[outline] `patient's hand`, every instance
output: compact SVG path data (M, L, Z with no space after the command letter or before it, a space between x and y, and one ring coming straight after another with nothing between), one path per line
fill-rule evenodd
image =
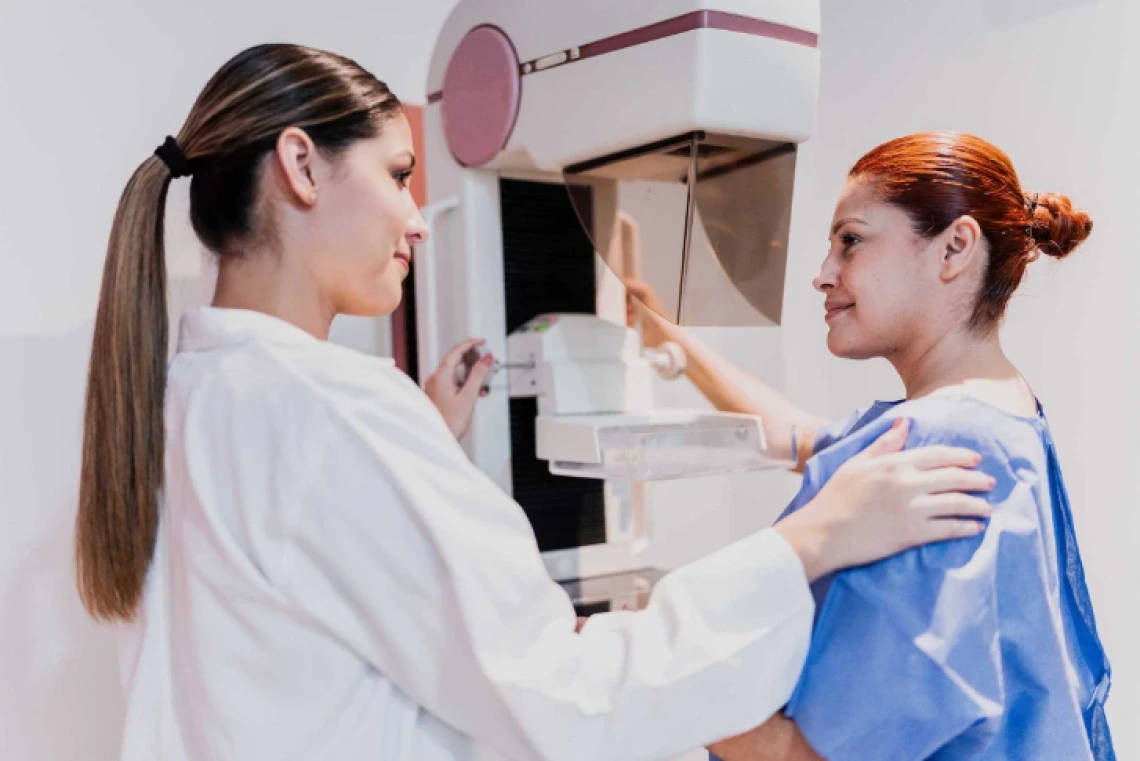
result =
M724 761L825 761L814 750L798 729L794 721L780 713L775 715L762 725L741 735L718 742L707 747L709 751Z

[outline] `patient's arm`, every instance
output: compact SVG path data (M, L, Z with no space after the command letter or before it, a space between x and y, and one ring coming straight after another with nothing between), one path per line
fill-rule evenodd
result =
M798 729L794 721L780 713L775 715L762 725L741 735L721 741L709 746L709 751L724 761L823 761L822 757L817 754Z
M794 470L800 473L812 454L816 434L828 422L800 408L778 392L702 343L691 333L672 324L663 315L668 314L650 285L627 279L627 318L631 327L640 316L643 340L647 347L656 347L667 340L676 343L684 349L687 359L686 376L717 410L758 416L762 418L766 444L773 456L795 462Z

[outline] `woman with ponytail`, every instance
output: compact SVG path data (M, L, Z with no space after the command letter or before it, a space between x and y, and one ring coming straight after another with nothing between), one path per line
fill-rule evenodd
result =
M463 389L437 391L436 405L391 363L327 343L335 314L384 315L396 309L414 245L428 236L406 184L415 167L410 129L396 98L373 76L346 58L290 44L249 48L224 65L204 88L183 127L138 168L125 190L111 232L91 357L77 532L78 589L91 614L122 626L127 715L121 756L128 761L411 759L418 761L502 757L519 761L666 757L757 726L787 701L806 652L813 604L807 583L827 572L930 542L977 534L989 505L966 492L988 488L973 452L947 446L901 453L907 426L901 424L849 464L803 512L664 578L644 612L596 615L579 631L570 599L547 575L524 511L470 463L457 443L490 362L472 371ZM169 182L190 175L191 222L199 238L220 260L214 304L182 316L174 359L167 363L163 214ZM441 377L450 379L463 345L445 362Z

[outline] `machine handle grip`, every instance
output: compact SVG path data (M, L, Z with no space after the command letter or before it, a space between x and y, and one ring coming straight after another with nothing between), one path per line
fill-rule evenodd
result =
M425 207L420 212L428 231L427 240L422 244L423 254L415 258L415 287L418 364L421 385L430 375L441 360L440 309L438 302L438 263L436 253L436 228L438 220L445 215L459 208L459 197L451 197Z

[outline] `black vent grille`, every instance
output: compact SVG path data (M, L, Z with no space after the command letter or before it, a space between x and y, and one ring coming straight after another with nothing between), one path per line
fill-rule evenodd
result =
M557 184L501 180L501 189L505 290L508 334L541 313L596 313L595 248L580 223L565 186ZM528 514L542 552L605 542L603 482L594 480L567 478L550 475L548 463L536 459L534 422L537 414L537 401L533 398L510 400L513 490L514 497Z

